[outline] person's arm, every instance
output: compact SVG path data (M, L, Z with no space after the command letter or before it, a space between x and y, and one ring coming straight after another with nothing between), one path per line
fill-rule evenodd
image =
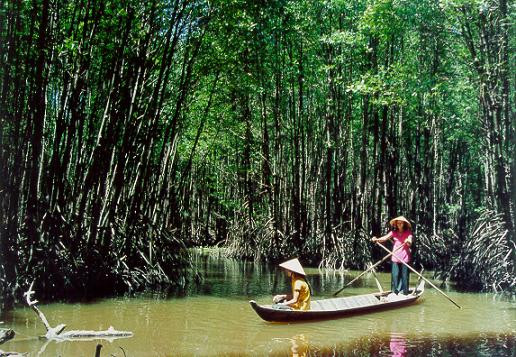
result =
M285 294L278 294L273 297L273 303L277 304L278 303L282 301L283 300L287 299L287 295Z
M280 305L285 305L289 306L297 302L299 297L299 290L295 290L293 294L292 299L286 301L281 303L278 304Z
M388 240L392 237L392 231L390 231L390 232L383 236L378 238L377 237L373 237L371 240L371 241L376 242L384 242Z
M405 243L408 247L412 247L411 246L413 243L413 236L414 235L410 234L405 241Z

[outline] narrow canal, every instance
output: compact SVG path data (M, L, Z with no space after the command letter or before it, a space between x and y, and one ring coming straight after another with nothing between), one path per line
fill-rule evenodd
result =
M333 320L290 324L268 323L260 319L250 307L248 301L254 299L261 303L270 303L272 294L288 290L288 281L277 267L262 264L246 263L221 257L213 253L196 255L196 266L203 279L200 284L190 286L187 292L181 296L146 295L135 298L118 298L101 300L89 303L56 303L38 305L52 326L65 322L68 330L103 330L113 326L116 330L131 330L135 336L125 339L64 342L50 342L37 338L45 332L43 324L31 308L20 307L3 318L3 327L13 328L18 335L0 348L5 351L27 352L29 356L94 356L97 343L103 344L101 356L361 356L516 356L516 302L514 297L493 294L457 292L451 287L445 288L445 292L462 307L461 311L428 285L420 302L404 308ZM314 299L329 297L359 272L338 273L306 267L308 278L314 290ZM354 286L343 290L342 296L361 294L378 290L372 277L366 276ZM382 285L387 288L390 280L389 274L378 274Z

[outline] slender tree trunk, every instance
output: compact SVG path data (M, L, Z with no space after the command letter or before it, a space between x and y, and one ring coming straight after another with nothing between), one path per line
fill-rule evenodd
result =
M37 47L37 56L34 73L33 95L31 96L29 105L30 107L28 129L30 140L31 153L29 166L26 220L27 229L30 245L34 244L39 240L38 223L40 219L39 215L40 211L39 206L40 178L41 161L44 123L45 122L46 100L47 70L47 52L48 50L47 35L49 15L49 2L45 0L41 2L41 12L38 25L39 29Z

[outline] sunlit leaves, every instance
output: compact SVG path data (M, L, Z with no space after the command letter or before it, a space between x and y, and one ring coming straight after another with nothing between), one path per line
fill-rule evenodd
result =
M373 95L373 102L382 105L386 105L403 104L402 89L403 83L398 80L399 73L396 71L395 67L388 69L381 67L378 74L365 73L360 79L347 87L347 91L357 94L364 95Z
M371 2L370 2L362 16L361 24L363 29L370 34L385 39L391 38L403 30L403 19L401 15L402 4L398 4L392 0L376 0Z

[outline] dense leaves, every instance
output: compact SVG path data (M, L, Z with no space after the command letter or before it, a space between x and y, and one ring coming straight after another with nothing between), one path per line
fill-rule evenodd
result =
M78 2L38 0L1 2L0 9L0 150L0 204L3 293L8 303L21 291L19 287L34 279L48 295L58 294L53 287L63 285L63 296L97 294L185 284L184 271L188 264L187 245L224 245L237 257L272 260L298 255L307 263L331 267L359 268L383 253L369 243L369 236L383 234L390 217L403 214L414 222L418 263L442 273L451 271L454 279L475 279L474 288L496 290L514 287L513 282L492 272L503 266L508 275L514 272L515 249L514 70L514 9L505 1L436 1L386 0L364 1L245 0L97 1ZM491 225L480 236L474 227L488 220L486 211L497 221L495 258L486 260L476 255L479 237L490 237ZM467 275L471 263L481 275ZM107 289L91 292L97 282Z

